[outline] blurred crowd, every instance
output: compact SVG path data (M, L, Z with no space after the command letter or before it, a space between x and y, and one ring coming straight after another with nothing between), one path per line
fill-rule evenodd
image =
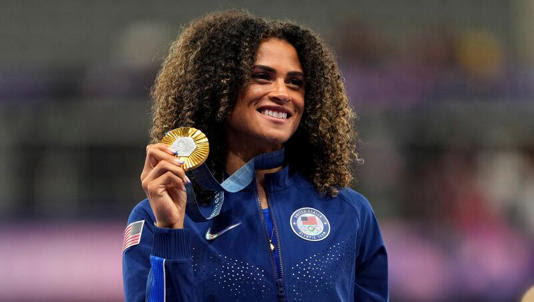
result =
M490 99L498 99L504 101L524 100L534 98L534 67L509 58L509 48L496 35L483 29L454 31L446 26L422 29L401 38L389 36L366 24L352 20L341 24L328 38L334 46L346 81L348 94L355 105L375 105L408 104L447 101L466 101ZM173 34L169 27L155 22L137 22L126 28L114 46L110 58L96 65L84 66L47 66L43 69L0 70L0 97L5 100L16 99L36 99L105 96L146 98L155 74Z
M335 36L338 54L347 84L348 93L355 104L386 105L396 104L405 105L427 102L458 101L475 101L487 99L514 100L531 99L534 95L534 71L532 66L524 66L508 58L508 49L497 36L488 31L480 30L462 30L454 31L444 26L440 28L426 28L410 34L401 41L386 37L375 29L363 24L351 22L343 25L338 31L339 35Z
M384 219L384 232L390 253L392 290L400 301L518 301L520 295L534 281L534 227L532 220L534 213L533 195L534 191L534 149L487 150L476 146L407 146L403 168L397 174L396 191L400 195L390 196L385 200L395 203L396 209L389 219ZM373 161L382 155L369 155Z

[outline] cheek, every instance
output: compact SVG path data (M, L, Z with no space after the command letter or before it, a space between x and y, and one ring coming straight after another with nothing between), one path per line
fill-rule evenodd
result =
M305 101L305 92L301 90L299 91L295 91L295 93L293 96L295 106L299 108L302 111L304 109Z
M295 103L295 105L300 113L301 117L304 113L305 105L304 97L302 95Z
M293 132L297 131L297 130L301 125L303 123L303 119L304 113L302 110L298 115L297 119L295 119L295 121L293 125Z
M302 99L298 106L299 106L301 113L305 112L304 111L305 103L304 99Z
M295 126L295 130L299 127L302 122L303 117L305 113L304 111L305 109L305 102L303 97L301 97L301 99L295 103L295 106L298 108L299 114L297 122Z
M244 107L252 106L256 102L264 95L266 94L266 88L261 85L251 84L248 85L248 86L243 89L239 96L237 105L241 105Z

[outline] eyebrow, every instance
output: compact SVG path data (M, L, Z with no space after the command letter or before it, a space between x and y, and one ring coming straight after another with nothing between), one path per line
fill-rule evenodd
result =
M271 67L263 65L256 65L252 66L255 68L259 68L269 72L276 73L276 70ZM292 76L304 76L302 71L291 71L287 73L289 74L287 75Z

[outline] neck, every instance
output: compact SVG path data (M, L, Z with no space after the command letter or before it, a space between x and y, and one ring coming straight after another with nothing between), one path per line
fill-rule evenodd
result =
M245 144L241 142L241 144L232 144L232 140L227 140L228 149L226 156L226 171L228 174L232 174L254 157L260 154L279 150L282 146L277 148L273 146L269 148L252 148L250 144ZM266 174L279 172L282 168L282 164L280 166L268 169L256 170L256 184L258 192L258 196L262 210L268 207L268 202L264 187L264 179Z
M231 175L240 168L247 162L257 155L264 153L276 151L277 149L264 152L258 152L260 153L252 152L238 152L237 151L229 149L226 155L226 172ZM263 181L263 176L266 174L278 172L283 166L279 166L277 167L268 169L260 170L256 170L256 174L258 179L262 179Z
M281 166L275 168L263 170L256 170L256 183L261 209L265 209L269 207L267 195L265 191L264 181L265 177L266 174L278 172L282 168Z
M256 170L256 175L257 183L263 186L264 182L264 178L266 174L270 174L275 173L281 170L283 166L279 166L274 168L262 170Z
M246 163L259 154L271 152L281 149L282 145L261 146L257 144L246 143L241 140L233 139L231 137L227 137L226 146L227 146L226 161L226 171L229 175L236 171ZM278 168L263 170L257 170L260 171L271 171L265 173L273 173L279 170L282 167L276 167Z

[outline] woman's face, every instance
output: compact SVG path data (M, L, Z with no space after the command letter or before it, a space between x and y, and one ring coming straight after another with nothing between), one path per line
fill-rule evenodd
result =
M255 149L259 152L272 151L281 148L283 143L287 142L297 129L303 113L305 87L303 71L295 48L285 40L271 38L262 42L259 46L252 72L251 80L240 90L236 104L227 121L227 137L230 149L238 143Z

